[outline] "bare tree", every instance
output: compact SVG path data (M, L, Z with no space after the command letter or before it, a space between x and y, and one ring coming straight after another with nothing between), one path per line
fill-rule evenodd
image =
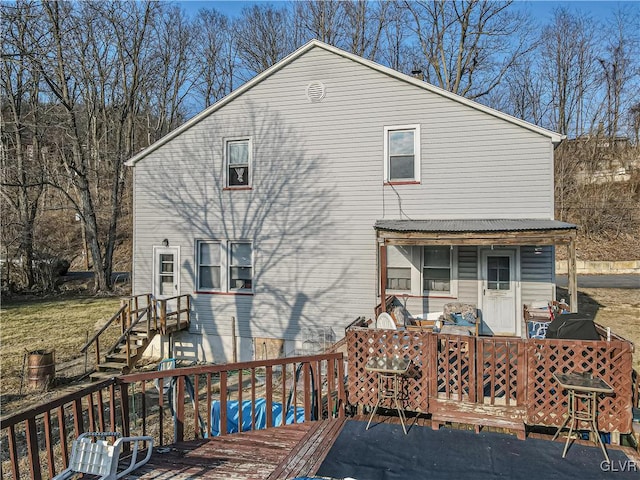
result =
M342 6L344 11L345 23L345 47L351 52L362 57L374 60L378 57L384 30L387 22L387 13L392 8L391 4L385 1L380 1L376 2L363 0L351 0L353 1L344 2Z
M43 16L36 22L30 22L27 29L35 47L31 50L22 45L22 53L29 58L47 88L41 96L55 106L57 155L51 155L58 160L61 168L50 170L50 181L66 194L82 220L93 263L96 291L110 290L113 257L120 209L126 178L124 161L135 152L136 117L139 107L149 27L160 4L108 2L97 4L86 2L78 5L60 2L46 2L42 4Z
M321 41L338 47L342 45L344 36L344 13L342 9L343 2L336 0L306 0L293 3L296 23L300 25L300 29L305 40L316 39Z
M509 8L513 2L474 1L470 0L451 2L440 0L431 0L411 1L405 0L404 5L413 18L410 27L415 35L420 51L424 80L450 91L474 99L480 98L488 94L499 85L506 73L519 58L532 48L530 24L526 16Z
M620 131L623 113L631 107L633 101L637 100L637 93L640 86L640 64L638 60L640 53L640 38L637 27L640 18L635 11L628 9L619 9L609 24L605 26L606 38L606 46L598 60L601 70L602 79L601 83L606 87L605 104L605 118L608 137L615 137Z
M383 38L381 44L379 57L382 62L395 70L407 73L412 70L413 65L409 65L410 61L409 48L407 45L407 39L410 33L406 27L409 20L409 14L399 0L394 0L387 3L385 11L386 22L383 31Z
M215 10L203 10L199 11L194 24L197 37L195 48L195 60L197 71L197 76L200 80L197 84L195 90L200 97L206 107L233 91L237 65L235 38L231 31L229 19Z
M595 91L595 78L594 74L596 54L595 35L596 28L592 20L584 15L574 14L563 8L555 10L553 22L542 29L540 66L549 94L549 103L553 105L552 116L547 123L549 127L563 134L573 133L580 135L591 129L593 122L587 123L586 112Z
M633 105L629 110L628 116L631 130L633 137L632 136L634 143L637 147L640 143L640 102Z
M285 7L278 9L268 4L258 4L243 8L241 18L234 23L233 29L235 33L235 43L237 47L238 56L243 63L243 67L251 73L256 74L265 70L280 60L293 50L294 46L293 27L289 10Z
M2 23L7 27L2 30L2 59L0 120L2 127L2 137L0 157L2 172L0 187L0 193L3 203L11 207L11 211L3 209L3 219L14 218L13 222L3 221L3 241L5 245L6 263L8 269L15 258L20 259L17 263L23 271L24 281L27 288L33 287L35 282L34 267L35 256L34 247L34 231L39 202L45 186L45 181L41 158L42 152L42 127L40 123L39 90L39 73L30 68L25 50L31 49L26 19L37 14L37 8L30 4L18 2L14 5L4 4L0 7ZM12 235L6 236L9 231L15 231L16 243L15 256L9 253L9 248L12 243Z
M504 83L488 95L486 104L517 117L538 125L543 125L548 118L550 105L547 100L547 94L546 85L536 65L539 52L535 51L530 53L523 57L506 73Z
M176 6L172 6L160 15L156 15L156 19L152 26L148 41L150 41L152 50L149 54L149 64L144 67L149 70L145 76L147 84L143 90L144 100L144 107L147 111L147 116L149 136L148 143L152 143L181 124L186 116L186 101L196 82L196 35L184 12Z

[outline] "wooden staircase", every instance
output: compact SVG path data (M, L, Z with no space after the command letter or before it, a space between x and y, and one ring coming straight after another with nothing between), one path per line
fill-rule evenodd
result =
M90 374L90 378L94 381L125 374L131 371L142 357L146 349L156 335L164 335L189 328L190 322L190 296L186 295L164 299L154 299L152 295L148 293L123 299L119 311L82 347L81 352L86 353L93 344L95 348L95 370ZM110 326L120 323L121 334L103 357L100 351L100 337Z
M93 380L99 380L127 373L129 373L140 359L147 347L158 332L156 330L152 330L148 333L144 331L134 331L127 338L122 340L115 344L107 355L102 363L97 364L96 369L89 377ZM128 352L126 342L129 342Z

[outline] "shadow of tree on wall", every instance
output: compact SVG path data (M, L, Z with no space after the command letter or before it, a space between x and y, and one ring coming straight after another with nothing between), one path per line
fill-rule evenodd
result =
M162 227L162 232L142 243L159 244L164 237L173 238L170 244L183 245L181 271L187 274L195 292L197 287L196 240L247 240L253 242L253 287L255 295L235 295L230 303L229 296L198 294L194 296L194 309L199 312L198 327L204 335L230 335L231 316L237 319L237 334L244 342L255 337L298 338L305 328L316 325L331 312L332 298L337 301L349 267L330 268L324 260L331 255L331 240L336 234L331 218L331 211L338 206L338 200L329 187L317 179L330 179L330 172L324 170L324 156L309 153L296 126L286 124L279 113L264 105L245 102L242 117L235 112L226 116L224 108L187 131L143 161L148 163L143 172L137 172L137 190L143 192L155 213L151 214ZM225 138L251 138L253 154L251 190L225 190L224 159ZM168 149L177 142L182 146L180 153ZM137 255L151 256L151 252L138 251ZM211 309L211 320L202 314ZM248 346L240 344L239 352L246 351ZM215 352L222 345L212 345ZM191 251L183 247L190 244Z

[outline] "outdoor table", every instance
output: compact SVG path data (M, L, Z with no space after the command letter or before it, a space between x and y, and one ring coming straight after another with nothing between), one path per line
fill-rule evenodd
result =
M376 373L378 378L377 387L377 402L370 416L366 429L368 429L380 403L386 399L391 399L397 410L404 433L407 434L405 425L406 419L403 409L401 408L399 396L400 392L400 378L407 372L409 365L409 361L402 358L372 357L367 362L365 366L365 370Z
M609 458L603 443L599 435L597 427L597 394L611 394L614 392L613 388L600 378L594 378L589 374L583 374L567 373L563 374L555 373L553 375L560 387L567 390L568 394L568 413L567 417L562 425L557 431L553 438L555 440L570 421L570 426L562 457L565 458L571 439L572 432L576 430L580 421L584 421L588 423L589 427L589 432L593 434L595 438L594 443L600 446L607 462L611 462ZM578 409L582 403L584 409Z

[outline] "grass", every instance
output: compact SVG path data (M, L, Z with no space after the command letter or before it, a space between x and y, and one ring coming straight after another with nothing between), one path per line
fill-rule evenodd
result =
M0 313L0 391L2 402L1 409L4 414L38 398L38 392L29 391L27 387L27 369L21 396L19 394L24 357L25 353L40 350L55 350L56 369L65 362L84 357L80 350L88 336L92 337L100 327L116 313L120 305L119 298L104 298L74 298L38 300L24 300L9 304L3 304ZM110 347L119 332L119 326L114 325L105 333L111 337L111 343L101 337L101 350ZM89 366L93 365L94 350L90 349Z
M634 343L635 347L633 355L633 366L636 371L640 371L640 289L593 289L579 288L579 307L581 312L595 314L594 321L606 327L610 327L611 331Z

